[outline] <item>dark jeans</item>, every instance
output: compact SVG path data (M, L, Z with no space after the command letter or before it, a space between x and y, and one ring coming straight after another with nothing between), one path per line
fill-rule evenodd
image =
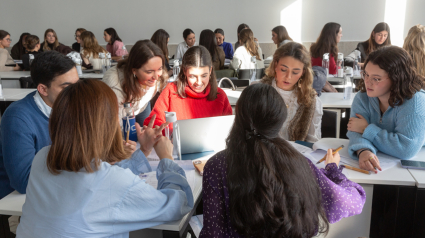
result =
M150 115L151 111L151 106L150 102L149 102L146 107L144 111L143 111L137 115L136 116L136 122L139 123L140 126L143 127L143 124L146 118Z

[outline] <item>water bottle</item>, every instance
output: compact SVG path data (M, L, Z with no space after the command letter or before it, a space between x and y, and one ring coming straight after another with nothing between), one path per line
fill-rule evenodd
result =
M173 141L173 132L171 128L175 128L174 127L173 123L177 121L176 114L175 112L169 112L165 111L165 114L166 122L170 122L169 123L165 128L165 136L171 141Z
M128 52L124 44L123 45L122 49L123 53L122 58L123 60L127 54L128 56Z
M134 111L130 103L126 102L128 103L124 103L123 114L122 120L123 130L123 138L126 140L130 140L135 142L139 141L137 139L137 133L135 125L136 121L134 114Z
M0 99L3 99L3 95L2 86L2 80L0 75Z
M322 67L326 69L326 77L330 76L329 75L329 53L325 53L322 58Z
M99 53L99 58L101 59L100 72L101 74L106 73L105 68L105 57L106 59L105 53Z
M74 63L76 63L77 74L80 76L84 75L83 74L81 65L82 63L82 59L80 58L78 59L74 59Z
M353 91L352 81L350 75L345 75L344 82L344 93L343 91L344 97L343 95L344 99L345 100L351 100L352 91Z
M29 54L29 65L31 66L32 63L34 59L34 55L33 54Z
M353 67L353 70L354 76L362 76L360 75L361 73L361 68L359 64L361 61L361 52L359 50L355 50L354 52L355 56Z
M177 60L174 60L173 71L173 76L174 77L170 78L169 82L176 81L178 78L178 76L180 72L179 60L175 59Z
M254 69L251 71L250 69L250 83L254 82L255 80L256 82L256 76L257 72L256 74L257 61L256 56L252 56L251 59L251 63L255 64L254 65Z
M344 77L344 62L343 55L344 57L343 53L338 53L337 64L337 77L342 78Z
M105 68L105 72L109 70L112 64L111 54L109 53L110 52L106 53L106 61Z

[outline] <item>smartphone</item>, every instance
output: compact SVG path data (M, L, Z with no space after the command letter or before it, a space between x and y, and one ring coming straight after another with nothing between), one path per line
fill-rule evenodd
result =
M401 159L401 164L403 168L414 169L418 169L425 170L425 162L421 161L402 160Z

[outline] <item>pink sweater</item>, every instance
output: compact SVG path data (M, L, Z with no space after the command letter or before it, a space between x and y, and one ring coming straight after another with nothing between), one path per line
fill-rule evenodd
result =
M107 51L112 54L111 55L112 57L119 56L123 56L128 54L127 50L122 48L124 46L123 42L116 40L113 45L111 45L108 43L106 47Z

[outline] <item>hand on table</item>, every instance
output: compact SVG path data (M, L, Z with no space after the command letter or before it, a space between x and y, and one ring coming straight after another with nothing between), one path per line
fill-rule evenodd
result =
M379 171L376 170L378 169L381 171L383 170L381 169L378 157L373 153L370 151L364 151L360 154L359 161L359 165L361 169L363 169L374 172L375 174Z
M154 147L157 154L160 159L161 160L165 158L169 159L174 160L172 155L173 151L173 145L170 140L166 137L162 136L160 136L158 141Z
M361 115L356 113L356 116L359 118L353 117L351 117L347 126L347 130L354 132L356 132L362 134L369 124L368 123L365 118Z

